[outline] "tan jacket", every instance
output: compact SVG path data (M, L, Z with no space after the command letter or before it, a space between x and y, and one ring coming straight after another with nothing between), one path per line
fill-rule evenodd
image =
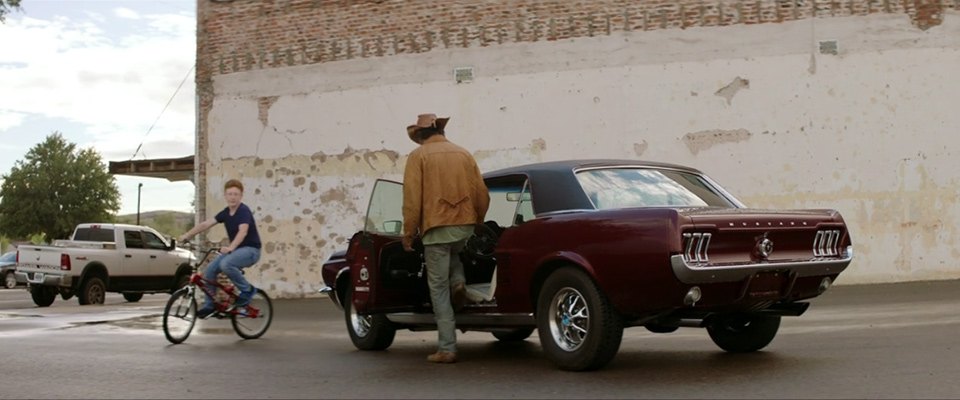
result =
M475 160L468 151L454 144L441 135L437 135L430 138L409 155L404 174L403 198L404 236L410 237L418 233L422 235L433 227L455 225L468 225L482 223L489 204L489 194Z

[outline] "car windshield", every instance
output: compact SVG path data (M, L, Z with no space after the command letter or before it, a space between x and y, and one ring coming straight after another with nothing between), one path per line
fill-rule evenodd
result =
M583 170L577 172L576 176L585 193L597 209L610 209L634 207L737 207L708 181L700 175L669 169L637 168L608 168Z
M6 253L1 256L0 257L0 262L12 262L16 261L16 253L15 251L11 251Z

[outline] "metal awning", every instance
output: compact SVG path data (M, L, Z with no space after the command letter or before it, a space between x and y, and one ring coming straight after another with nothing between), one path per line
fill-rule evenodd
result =
M109 173L116 175L127 175L159 178L163 178L172 182L189 180L192 181L194 176L194 164L195 156L191 155L186 157L178 158L133 160L113 162L109 162Z

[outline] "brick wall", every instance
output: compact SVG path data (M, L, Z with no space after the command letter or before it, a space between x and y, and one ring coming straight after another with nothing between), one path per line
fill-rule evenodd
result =
M833 17L879 13L906 13L918 28L925 29L940 24L943 10L960 8L960 0L677 0L511 0L489 1L409 0L236 0L224 3L198 0L198 59L202 72L199 77L256 69L425 52L442 48L489 46L505 43L545 41L611 34L617 32L782 22L813 17Z

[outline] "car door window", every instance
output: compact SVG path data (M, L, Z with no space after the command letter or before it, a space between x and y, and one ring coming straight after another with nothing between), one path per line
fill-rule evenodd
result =
M365 231L388 236L398 236L402 235L403 229L403 214L402 210L403 196L403 187L401 183L385 180L377 180L374 187L368 207L365 222Z
M125 247L129 249L140 249L144 248L143 240L140 232L138 231L126 230L123 232L124 236Z
M145 248L152 249L161 250L165 250L167 247L166 243L156 235L150 232L142 232L142 236L144 239L145 244Z

